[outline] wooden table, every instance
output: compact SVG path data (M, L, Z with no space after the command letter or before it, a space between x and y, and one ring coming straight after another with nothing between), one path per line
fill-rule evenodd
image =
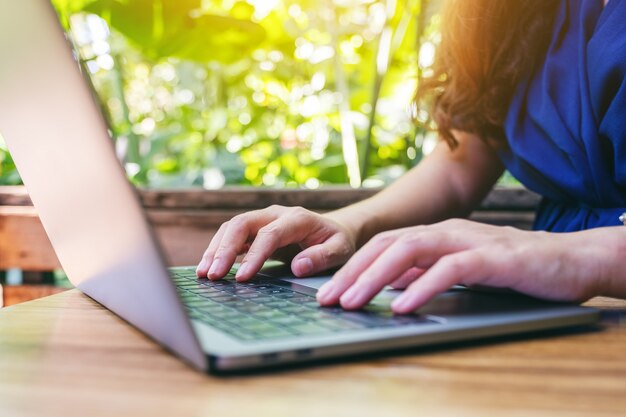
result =
M518 338L436 349L425 349L408 354L249 376L211 377L192 370L112 314L76 290L0 310L0 416L206 416L217 417L240 416L316 416L394 416L521 415L626 415L626 301L598 298L589 303L605 309L602 330L522 339Z

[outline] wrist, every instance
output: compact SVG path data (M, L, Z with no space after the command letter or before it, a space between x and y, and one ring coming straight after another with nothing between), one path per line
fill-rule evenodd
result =
M604 296L622 298L626 298L626 269L624 265L624 253L626 253L626 227L615 227L611 228L599 228L576 233L576 238L566 245L575 250L570 250L570 261L580 273L581 279L587 280L592 296Z
M341 209L326 213L322 215L340 224L346 229L354 243L356 248L359 248L363 245L373 236L379 232L378 227L378 222L376 218L375 211L370 209L362 202Z
M626 227L614 227L615 233L611 233L609 239L608 234L603 237L603 241L600 243L604 249L606 266L604 270L601 291L600 295L619 298L626 298L626 269L624 259L624 255L626 252Z

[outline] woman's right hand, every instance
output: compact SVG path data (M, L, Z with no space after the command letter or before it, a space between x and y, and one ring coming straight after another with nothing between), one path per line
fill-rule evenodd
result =
M197 268L197 276L212 279L220 279L228 273L238 255L246 253L236 274L237 281L245 281L253 277L261 268L266 260L272 258L291 263L292 272L299 277L305 277L345 263L356 251L357 232L336 220L329 215L321 215L299 207L274 206L238 215L222 225L212 239Z

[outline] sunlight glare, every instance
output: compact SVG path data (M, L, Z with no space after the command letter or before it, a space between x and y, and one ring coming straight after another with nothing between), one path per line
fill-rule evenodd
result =
M254 6L255 10L254 17L260 20L264 18L270 13L277 8L281 1L282 0L247 0L248 3Z
M419 66L422 68L427 68L432 66L434 62L436 49L435 45L431 42L424 42L420 49L419 54Z

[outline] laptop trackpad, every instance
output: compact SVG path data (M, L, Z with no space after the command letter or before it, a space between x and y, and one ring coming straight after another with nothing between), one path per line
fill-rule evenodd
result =
M294 277L289 265L283 264L273 264L263 268L259 274L266 277L274 278L314 290L317 290L326 282L331 279L336 270L326 271L316 276L304 278L296 278ZM389 305L392 299L399 295L402 291L396 290L388 287L376 296L372 303Z
M426 305L418 310L418 313L439 316L460 316L518 312L557 306L560 305L538 300L515 293L481 287L470 289L464 287L456 286L437 296ZM322 275L306 278L294 278L289 266L284 264L274 265L262 269L261 275L278 279L300 286L316 290L331 278L334 271L327 271ZM388 306L394 298L403 292L387 287L372 300L371 304Z

